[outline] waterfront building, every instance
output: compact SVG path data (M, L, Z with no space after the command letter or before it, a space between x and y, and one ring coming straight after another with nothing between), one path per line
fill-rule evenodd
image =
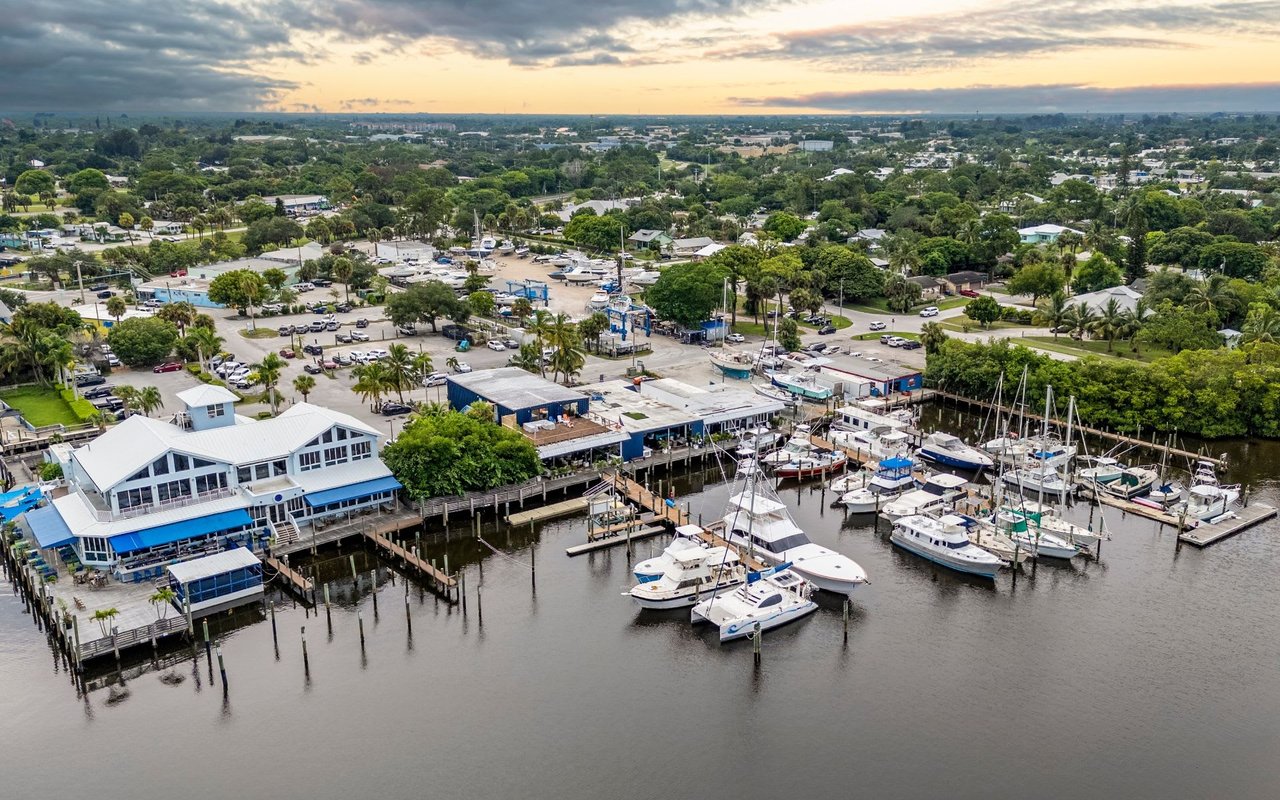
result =
M71 548L81 564L108 572L121 581L162 579L168 566L240 546L257 552L274 540L295 540L300 530L393 503L400 484L377 456L378 431L351 416L307 403L295 404L275 418L257 421L235 414L236 395L221 387L202 384L177 395L185 409L168 422L134 414L85 446L55 452L71 491L43 507L26 513L23 524L42 549Z

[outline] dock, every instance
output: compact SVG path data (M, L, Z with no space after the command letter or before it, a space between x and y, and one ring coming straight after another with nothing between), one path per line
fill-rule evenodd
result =
M583 496L508 515L505 520L509 525L517 526L535 523L570 515L586 510L589 504L589 497Z
M376 529L366 529L364 534L375 546L381 549L394 558L401 560L406 565L414 568L442 588L455 588L458 583L455 578L441 571L417 554L390 540L386 534L400 529L389 524Z
M261 559L265 565L273 570L294 590L299 593L305 598L309 598L314 590L313 582L295 570L287 563L287 559L273 555L262 555Z
M1122 510L1160 523L1171 527L1188 526L1194 526L1197 521L1182 519L1179 515L1147 505L1115 496L1105 492L1096 492L1086 487L1082 487L1077 490L1078 496L1088 499L1095 499L1102 504Z
M1264 504L1252 504L1232 513L1230 518L1216 522L1202 523L1192 529L1179 534L1179 541L1198 547L1205 547L1231 537L1245 530L1277 516L1277 508Z
M666 533L668 529L664 526L656 526L650 525L627 531L616 532L608 536L602 536L582 544L566 547L565 554L572 557L616 546L620 544L629 543L646 539Z

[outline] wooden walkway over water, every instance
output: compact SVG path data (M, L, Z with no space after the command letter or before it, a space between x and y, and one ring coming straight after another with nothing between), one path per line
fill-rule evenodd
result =
M1179 541L1199 547L1205 547L1223 540L1277 516L1277 509L1269 505L1261 504L1253 504L1237 511L1232 518L1210 523L1201 523L1191 530L1179 534Z
M264 564L274 570L291 588L300 593L305 597L309 597L315 591L313 582L291 567L285 558L270 554L261 557Z

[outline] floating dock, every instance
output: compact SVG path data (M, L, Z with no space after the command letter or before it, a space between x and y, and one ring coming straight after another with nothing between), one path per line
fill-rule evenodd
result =
M1245 530L1275 517L1278 513L1276 508L1265 504L1253 504L1233 513L1230 518L1217 522L1201 523L1193 529L1179 534L1179 541L1199 547L1205 547L1231 537Z
M520 526L548 520L570 515L586 510L590 501L589 497L583 496L508 515L505 520L509 525Z

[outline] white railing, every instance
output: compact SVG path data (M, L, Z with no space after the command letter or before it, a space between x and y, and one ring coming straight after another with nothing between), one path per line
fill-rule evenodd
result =
M228 488L205 491L193 495L146 505L131 507L113 515L112 511L99 508L91 503L90 507L97 521L102 522L130 519L157 512L190 506L231 497L236 493L236 489Z

